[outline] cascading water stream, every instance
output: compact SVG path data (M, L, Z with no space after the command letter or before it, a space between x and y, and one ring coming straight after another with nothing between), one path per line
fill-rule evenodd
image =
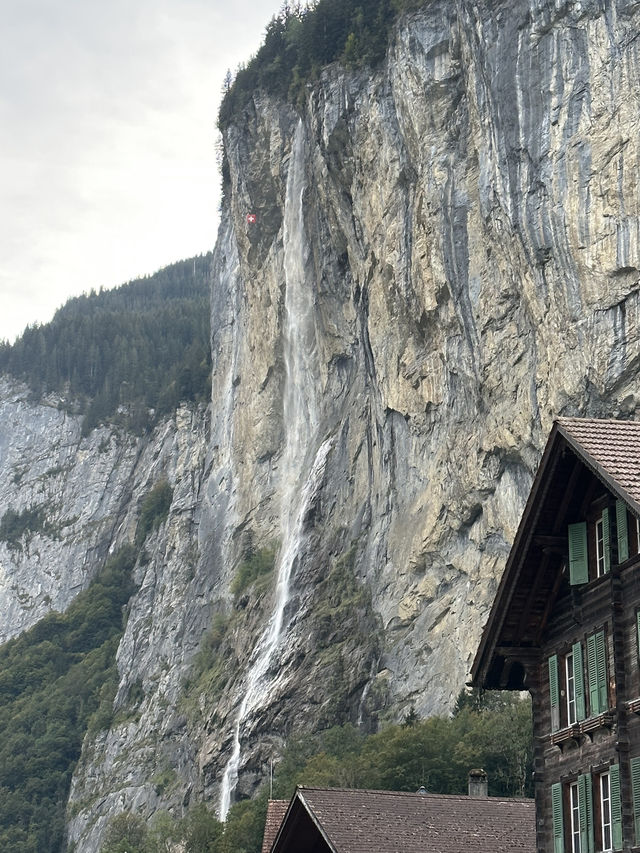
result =
M285 438L281 472L281 521L282 543L278 559L277 585L272 615L252 654L245 680L243 697L235 723L232 753L226 766L221 786L219 813L221 821L226 819L237 780L241 756L241 733L245 722L269 695L271 681L266 677L274 655L282 640L285 609L290 597L290 580L295 559L303 544L305 518L320 486L332 440L328 439L321 443L309 467L310 455L314 447L318 422L317 393L319 378L313 310L313 292L304 279L308 250L304 234L303 197L305 188L304 173L304 131L300 121L294 138L287 182L283 237L286 292L285 298L284 356L286 372L283 407Z

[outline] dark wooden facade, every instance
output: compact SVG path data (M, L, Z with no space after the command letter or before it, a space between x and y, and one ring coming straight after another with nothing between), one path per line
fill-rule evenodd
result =
M640 563L638 540L640 509L640 425L628 422L567 419L558 422L552 431L473 666L472 679L476 686L487 688L527 689L533 701L537 848L544 853L597 853L604 850L640 850Z

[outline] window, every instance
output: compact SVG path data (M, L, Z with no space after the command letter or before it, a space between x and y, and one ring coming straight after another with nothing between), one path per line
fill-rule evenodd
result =
M565 658L566 676L566 692L567 714L567 721L570 726L577 721L575 686L574 661L573 653L569 653Z
M569 574L571 585L585 584L591 579L602 577L610 571L611 561L611 524L609 508L605 507L598 515L591 516L588 522L584 521L568 525ZM616 515L618 510L616 505Z
M551 786L551 811L555 853L586 853L618 851L622 849L622 827L620 802L619 765L613 765L592 780L591 774L584 774L568 784L556 783Z
M601 843L603 851L609 851L613 850L612 843L611 803L610 776L608 772L600 775L600 802L601 824Z
M579 642L573 645L571 651L567 656L566 679L567 709L567 724L571 725L576 722L584 720L586 716L582 648Z
M576 782L569 785L570 813L571 821L570 850L574 853L581 853L581 833L580 810L578 783Z
M605 549L604 528L603 518L601 518L596 523L595 529L596 535L596 576L600 577L606 573Z
M578 641L562 658L555 654L548 659L550 704L551 708L551 730L555 731L585 719L585 687L584 680L582 646ZM562 676L562 691L560 687L560 672Z

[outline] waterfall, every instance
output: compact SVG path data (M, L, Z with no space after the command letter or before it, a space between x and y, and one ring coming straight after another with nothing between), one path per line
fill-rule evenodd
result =
M312 288L304 279L308 250L304 232L303 197L305 189L304 174L304 141L303 124L299 122L293 142L287 181L283 233L285 282L286 286L284 342L285 382L283 406L283 417L285 437L281 471L281 546L277 563L277 584L272 614L251 656L243 687L243 697L235 723L232 753L226 765L221 786L219 813L221 821L226 819L237 780L241 756L241 738L243 726L252 713L269 697L272 680L267 677L273 658L283 639L285 610L290 596L290 584L293 566L304 540L305 519L322 482L326 461L333 439L326 439L321 443L307 468L315 446L318 421L317 396L319 376L313 308L314 296Z

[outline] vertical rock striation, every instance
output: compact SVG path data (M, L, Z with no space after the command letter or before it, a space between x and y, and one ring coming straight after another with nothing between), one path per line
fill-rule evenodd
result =
M224 133L230 180L213 264L211 421L185 410L147 443L97 435L53 440L43 475L67 454L76 468L86 453L110 474L96 485L97 503L80 534L83 548L104 548L135 525L136 501L160 467L176 487L169 520L151 539L119 655L121 682L111 729L88 736L71 792L69 835L79 853L96 850L107 819L120 810L169 808L178 815L200 798L227 808L232 798L251 794L266 775L269 758L292 733L350 720L366 727L403 716L412 706L422 715L448 710L463 684L552 419L559 415L634 417L640 400L638 148L640 3L627 0L433 0L396 27L385 66L373 73L331 66L310 89L302 111L260 94ZM50 593L34 564L32 581L15 582L40 614ZM260 691L243 704L270 625L279 620L276 641L260 669ZM38 471L24 472L32 492L9 488L7 501L17 509L35 501ZM255 557L273 554L272 572L240 584ZM8 397L3 404L35 424L44 414ZM278 577L289 558L285 604L278 612ZM291 325L293 295L305 299L296 333ZM286 524L303 507L292 553ZM64 504L57 517L64 532L75 513ZM16 443L7 472L29 451ZM27 548L43 553L45 536L34 535ZM291 341L296 340L298 368L292 369ZM327 449L320 467L313 468L320 447ZM0 554L17 566L24 555ZM53 408L45 417L66 421Z

